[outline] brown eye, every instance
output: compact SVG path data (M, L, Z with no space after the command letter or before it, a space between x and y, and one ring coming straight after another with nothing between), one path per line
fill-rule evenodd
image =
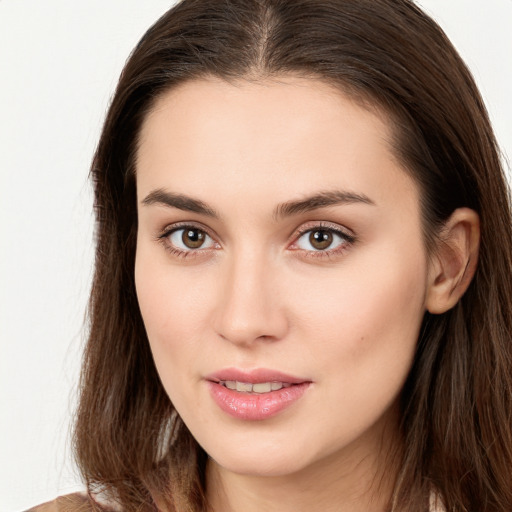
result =
M206 234L202 231L194 228L194 229L183 229L182 240L183 244L188 248L192 249L196 249L201 247L204 243L206 238Z
M186 226L186 227L175 229L165 236L165 238L172 247L185 252L201 249L209 249L215 247L215 241L203 230L193 226Z
M354 242L354 237L344 232L340 229L320 226L302 232L302 233L297 239L294 245L295 249L299 249L313 253L332 253L342 249Z
M327 230L316 230L310 232L309 237L309 241L312 247L317 250L324 250L328 248L332 243L334 238L332 232Z

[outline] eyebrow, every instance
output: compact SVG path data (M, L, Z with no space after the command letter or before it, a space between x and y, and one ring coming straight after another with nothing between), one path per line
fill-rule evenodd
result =
M370 205L376 205L367 195L346 191L322 191L306 198L298 200L289 201L278 205L274 210L273 215L274 219L287 217L330 206L359 203ZM166 191L163 189L156 189L148 194L142 201L142 204L147 205L157 204L176 208L185 211L197 213L214 218L220 218L216 211L205 203L197 199L181 194L177 194Z
M201 201L182 194L177 194L166 191L162 189L156 189L150 193L142 200L142 204L147 205L157 204L176 208L182 210L197 213L213 218L217 218L220 216L214 210Z
M300 200L291 201L283 203L277 206L273 214L274 218L287 217L330 206L335 206L345 204L349 204L360 203L368 205L376 205L367 195L346 191L324 191Z

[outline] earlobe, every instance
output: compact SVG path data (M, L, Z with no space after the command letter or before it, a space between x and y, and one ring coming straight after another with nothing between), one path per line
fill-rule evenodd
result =
M478 258L480 235L480 229L479 216L475 211L468 208L460 208L455 210L446 222L438 238L438 244L432 257L429 269L428 284L426 299L426 309L433 314L441 314L452 308L460 299L467 289L473 277L476 270Z

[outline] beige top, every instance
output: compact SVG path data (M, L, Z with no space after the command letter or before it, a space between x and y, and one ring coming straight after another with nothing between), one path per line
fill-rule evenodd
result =
M81 493L73 493L58 498L52 501L32 508L25 512L88 512L93 510L90 500L87 496Z
M430 512L446 512L446 510L440 498L437 493L433 492L430 495Z
M32 508L25 512L91 512L93 509L89 499L86 495L79 493L75 493L59 497L55 500ZM430 512L446 512L441 502L434 492L432 493L430 501Z

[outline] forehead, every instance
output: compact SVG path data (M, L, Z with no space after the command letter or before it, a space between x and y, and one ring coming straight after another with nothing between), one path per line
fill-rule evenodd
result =
M207 199L218 192L218 198L237 193L247 194L247 199L261 200L261 195L276 202L289 199L290 195L300 196L311 190L338 188L359 192L362 187L373 194L375 200L392 189L399 180L415 193L415 187L396 159L391 148L392 130L390 121L376 108L365 108L332 86L317 80L285 77L266 81L228 83L219 79L204 79L187 82L161 96L145 119L140 134L136 171L139 196L159 187L170 187L176 192L196 195Z
M139 146L143 145L149 135L154 138L157 130L162 134L167 132L175 137L182 135L186 138L193 129L197 136L205 135L219 139L226 135L234 142L236 134L229 129L240 125L244 130L236 132L242 137L248 134L260 138L266 134L271 135L270 129L282 129L278 142L281 146L299 135L312 136L312 127L319 135L323 135L342 119L354 126L354 136L358 126L373 124L382 140L391 139L392 134L391 123L386 114L374 104L360 97L349 96L338 88L318 79L308 79L286 75L280 78L250 81L242 79L230 82L214 77L187 81L159 96L144 121L139 138ZM179 124L173 131L173 123Z

